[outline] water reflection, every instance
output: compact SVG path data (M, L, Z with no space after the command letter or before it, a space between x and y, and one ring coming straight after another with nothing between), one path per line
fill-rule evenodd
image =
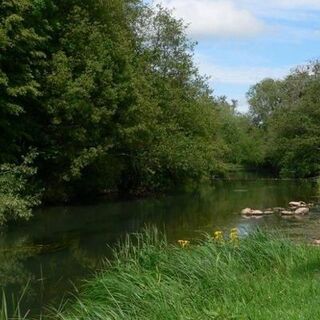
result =
M198 237L204 232L210 232L238 227L242 233L250 232L258 227L279 228L297 238L320 238L320 213L316 208L310 215L299 220L293 218L286 220L277 216L264 217L258 220L246 220L238 214L244 207L265 208L279 206L286 206L288 202L293 200L314 201L317 194L317 185L309 181L253 180L241 181L217 181L212 187L204 187L194 192L141 200L103 203L91 206L56 207L46 208L37 211L34 220L10 228L0 236L0 284L7 292L19 295L28 281L30 281L23 307L31 309L32 313L39 313L46 304L58 304L66 293L72 289L72 283L92 275L100 266L102 258L110 255L112 246L125 234L139 231L146 225L156 225L166 233L170 241Z

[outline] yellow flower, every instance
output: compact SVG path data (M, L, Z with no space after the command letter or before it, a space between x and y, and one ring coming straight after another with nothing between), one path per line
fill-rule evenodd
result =
M239 240L238 228L237 230L237 228L233 228L232 230L231 228L230 235L230 241L235 244L238 244Z
M179 245L183 248L184 248L190 244L190 241L186 240L178 240Z
M214 240L218 241L219 242L223 242L224 238L223 240L223 232L221 231L215 231L213 236Z

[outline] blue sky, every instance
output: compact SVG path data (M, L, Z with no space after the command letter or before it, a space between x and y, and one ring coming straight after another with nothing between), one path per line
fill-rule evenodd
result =
M211 77L210 83L216 95L225 95L230 99L237 99L239 103L239 111L247 111L248 105L245 96L250 86L267 77L282 78L294 67L320 57L320 0L153 0L154 3L161 3L165 6L171 8L176 16L185 20L189 25L188 32L191 38L199 42L195 53L195 58L201 72Z

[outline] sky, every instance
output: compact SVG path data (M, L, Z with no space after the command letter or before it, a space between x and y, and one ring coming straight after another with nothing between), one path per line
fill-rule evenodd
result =
M164 6L172 9L175 16L183 19L188 25L188 33L191 38L198 42L195 53L195 60L202 74L210 76L210 85L214 90L215 95L226 95L229 100L234 99L238 100L238 110L245 113L248 109L248 104L246 98L246 93L252 85L267 77L282 78L286 75L296 66L320 57L320 0L153 0L154 3L160 3Z

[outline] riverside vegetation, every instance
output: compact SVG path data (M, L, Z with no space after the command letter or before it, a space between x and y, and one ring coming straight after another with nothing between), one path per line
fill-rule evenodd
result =
M217 230L212 236L206 234L204 239L196 242L185 240L178 241L177 245L169 244L164 236L155 229L127 237L125 242L115 250L112 262L106 262L102 270L97 273L95 277L84 284L78 297L45 315L41 319L77 320L134 319L140 320L164 319L186 319L247 320L252 319L263 320L276 319L293 320L303 319L314 320L319 319L320 313L318 298L320 291L319 276L320 250L318 246L301 243L294 243L280 234L268 234L258 231L246 237L239 238L237 229L230 230L229 235ZM18 301L14 317L10 317L6 308L7 304L4 297L0 314L0 320L19 319L33 319L19 310Z
M177 246L168 244L164 237L155 232L148 232L129 239L115 252L114 261L105 265L103 271L99 272L94 279L85 284L77 301L67 306L67 310L57 311L53 318L66 320L85 319L200 319L290 319L319 319L320 313L318 298L320 293L319 274L320 252L318 247L305 244L293 243L279 235L265 234L259 231L245 238L239 239L237 232L234 228L226 238L221 231L215 232L213 237L207 236L206 239L196 244L184 240Z
M188 39L183 21L175 19L167 9L146 4L141 0L106 0L102 1L76 0L2 0L0 6L0 103L0 146L1 181L6 180L11 189L0 187L1 224L17 218L29 218L31 208L41 202L63 202L110 192L122 195L139 195L167 190L174 186L199 182L221 176L236 165L270 168L281 175L293 177L309 177L319 175L320 132L319 115L319 64L316 60L304 67L299 67L283 80L266 79L252 88L248 94L250 112L245 115L236 112L236 101L228 103L226 97L217 97L209 88L207 79L200 75L193 59L194 43ZM23 177L19 172L22 165L24 169ZM23 158L33 160L23 164Z

